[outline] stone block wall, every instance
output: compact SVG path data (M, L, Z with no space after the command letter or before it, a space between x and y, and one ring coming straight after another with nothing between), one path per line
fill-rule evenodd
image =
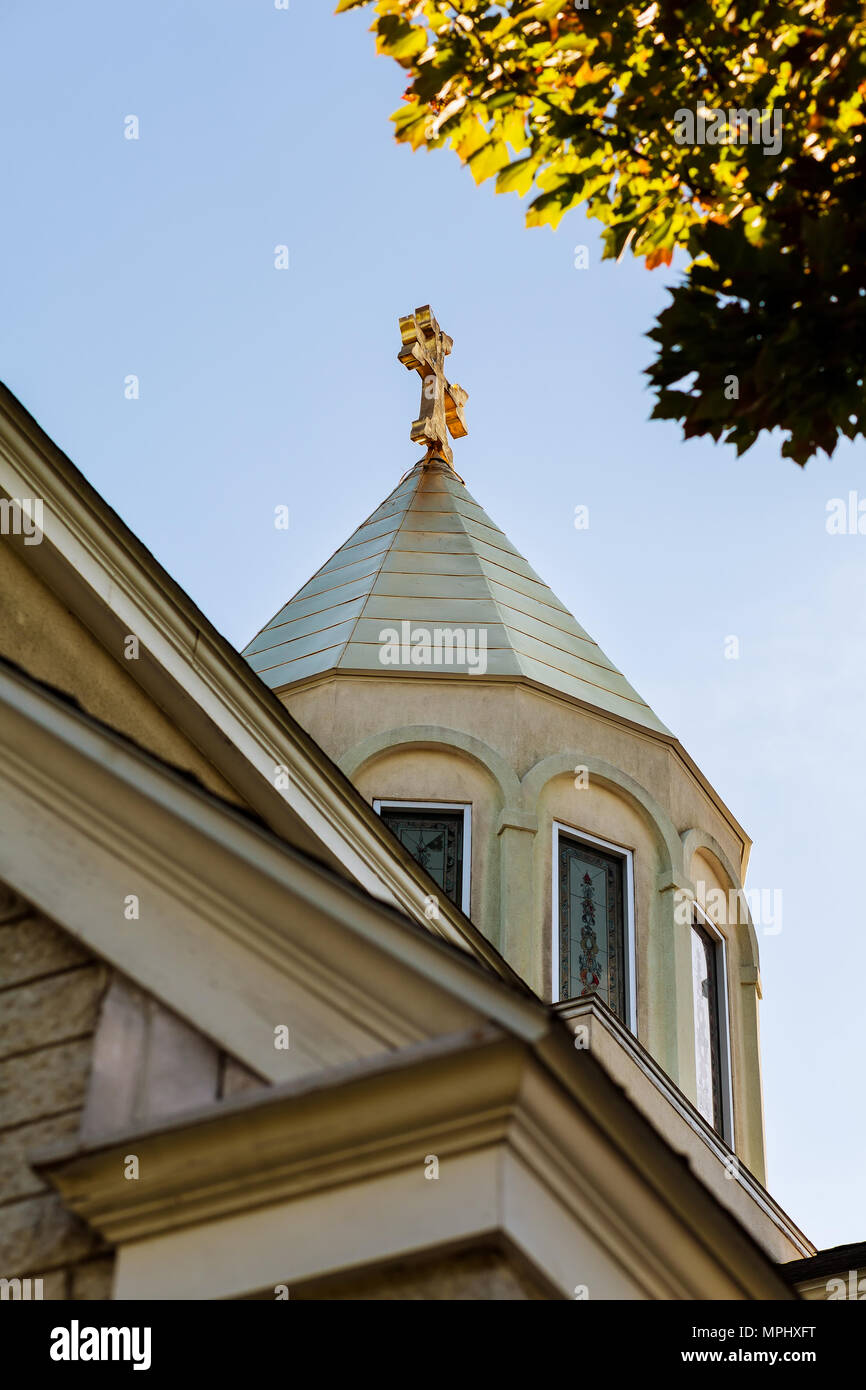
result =
M54 926L0 884L0 1278L42 1278L44 1299L104 1299L110 1297L113 1256L97 1234L64 1208L58 1195L47 1188L28 1162L27 1154L76 1137L86 1097L96 1024L109 970L77 945L71 936Z
M202 1107L266 1083L128 979L81 948L75 939L0 884L0 1279L31 1281L41 1279L44 1299L109 1299L112 1290L113 1254L99 1235L65 1208L59 1196L45 1184L29 1162L32 1155L65 1143L89 1142L104 1134L130 1132L152 1119Z

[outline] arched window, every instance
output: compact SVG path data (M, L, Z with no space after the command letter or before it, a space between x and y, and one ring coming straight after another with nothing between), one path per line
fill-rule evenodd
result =
M632 856L629 851L557 824L554 828L554 999L566 1000L598 995L633 1031L636 1027L634 977Z
M693 1002L697 1108L704 1117L727 1142L732 1143L732 1130L725 947L724 940L708 918L696 906L693 911L691 934Z

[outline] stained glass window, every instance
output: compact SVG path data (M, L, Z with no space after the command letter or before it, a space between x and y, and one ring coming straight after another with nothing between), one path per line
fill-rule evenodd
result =
M697 1092L697 1106L702 1115L719 1133L723 1131L721 1052L721 1039L719 1013L718 945L711 935L699 922L695 921L692 927L692 964Z
M457 906L462 906L464 814L462 810L442 811L434 807L426 808L381 805L380 816L406 848Z
M560 998L566 1000L597 994L626 1022L625 938L624 904L625 900L624 858L588 844L559 836L559 966Z

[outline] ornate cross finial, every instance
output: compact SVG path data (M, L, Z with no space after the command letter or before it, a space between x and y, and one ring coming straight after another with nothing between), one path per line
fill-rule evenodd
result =
M444 372L444 363L453 346L452 339L441 331L429 305L416 309L415 313L399 318L402 345L397 358L409 369L416 370L422 377L423 385L419 418L413 423L410 436L413 442L427 444L427 458L440 456L453 466L452 451L448 443L448 432L456 439L468 434L462 410L469 395L461 386L447 382Z

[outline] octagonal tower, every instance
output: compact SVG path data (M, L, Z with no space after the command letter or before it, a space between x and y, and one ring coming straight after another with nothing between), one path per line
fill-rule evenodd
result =
M741 892L750 840L683 748L475 500L454 470L445 431L462 434L465 392L445 381L443 363L450 344L427 309L403 320L400 359L423 377L422 411L411 433L428 451L385 500L255 637L244 652L253 667L426 867L441 891L455 900L535 992L575 1018L585 1000L600 1000L760 1181L765 1178L758 1024L760 985L757 939Z

